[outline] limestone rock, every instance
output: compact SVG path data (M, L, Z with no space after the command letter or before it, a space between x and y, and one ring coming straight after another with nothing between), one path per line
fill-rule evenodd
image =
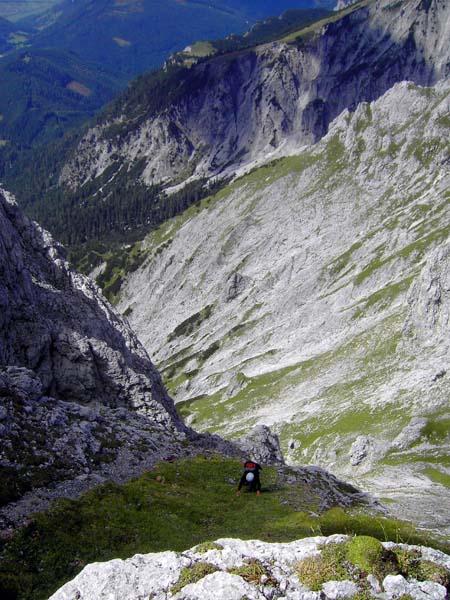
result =
M137 555L125 561L117 560L89 565L76 577L51 596L50 600L93 600L140 600L151 597L155 600L164 600L168 598L191 600L240 599L259 600L277 598L288 600L337 600L352 597L362 591L354 581L330 581L323 583L321 591L312 591L300 581L296 573L296 566L299 561L320 553L324 545L341 543L349 539L347 536L335 535L327 538L321 536L294 541L290 543L268 543L255 540L242 541L238 539L225 538L215 541L215 548L199 553L195 547L181 554L166 552L144 555ZM369 597L390 600L409 594L415 600L444 600L446 592L444 587L430 581L420 582L408 580L399 575L386 577L383 582L384 592L380 591L379 583L373 586ZM172 594L172 588L179 580L182 569L188 569L200 562L207 562L218 570L190 583ZM257 561L266 574L258 581L249 581L232 571L253 562ZM450 557L433 550L435 562L450 569ZM417 552L426 554L427 548L412 547Z
M350 581L328 581L323 586L323 590L327 599L332 600L337 600L347 598L351 598L357 594L358 589L355 583Z
M248 282L248 278L243 277L239 272L234 272L228 279L227 284L227 288L225 296L225 301L229 302L237 298L245 289Z
M450 319L450 243L444 243L432 252L423 267L420 276L411 288L408 297L410 312L404 328L405 345L413 352L419 347L428 346L438 346L442 354L446 354L450 347L448 336L448 331ZM436 380L444 376L446 372L438 362L435 366L434 378Z
M429 421L425 418L421 417L414 417L410 422L399 434L392 442L392 447L400 449L405 449L412 445L413 443L418 441L422 435L422 431Z
M364 436L359 436L352 445L350 449L350 462L352 466L356 466L360 464L364 459L366 459L371 447L371 443L370 439Z
M447 597L447 589L443 586L437 583L429 581L423 582L412 582L406 581L402 575L388 575L383 581L383 587L389 598L400 598L403 596L409 596L413 598L413 600L428 600L431 598L434 600L445 600Z
M265 425L257 425L244 436L234 440L234 441L247 457L263 465L284 464L284 460L277 435L271 432L269 428Z
M388 575L383 581L383 587L385 591L389 594L399 597L407 594L409 590L409 586L407 581L403 576L399 574L400 575Z
M217 572L208 575L196 583L185 586L182 591L174 596L174 600L197 600L201 598L205 600L217 600L217 598L227 598L227 600L241 600L244 596L250 600L265 600L266 596L238 576L230 573L222 572Z

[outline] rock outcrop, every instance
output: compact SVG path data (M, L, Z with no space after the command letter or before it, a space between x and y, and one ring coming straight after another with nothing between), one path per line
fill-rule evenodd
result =
M181 554L167 552L135 556L124 561L120 559L88 565L77 577L51 596L50 600L90 600L94 597L99 600L139 600L143 598L185 600L214 600L218 599L237 600L244 598L251 600L266 600L280 598L287 600L335 600L342 598L360 597L364 589L364 598L376 598L384 600L406 597L416 600L445 600L447 596L446 582L450 575L450 557L438 551L422 547L388 543L380 544L380 549L392 557L397 549L405 556L414 556L417 566L422 561L434 566L429 572L430 580L407 579L402 574L389 574L376 577L355 565L349 565L348 579L324 581L319 585L319 591L312 591L302 580L300 564L310 560L309 577L314 578L314 559L350 541L347 536L336 535L328 537L314 537L283 544L272 544L254 540L244 541L228 538L195 547ZM441 578L436 580L437 572Z
M0 503L0 531L6 531L25 522L31 513L46 509L53 499L61 497L76 497L85 491L108 480L122 482L140 474L160 460L188 455L196 450L195 442L186 447L183 434L175 429L169 430L148 413L144 415L124 406L114 408L100 403L84 404L59 400L44 394L42 381L36 373L22 367L0 367L0 478L1 482Z
M24 367L35 372L42 384L42 392L58 399L86 404L98 403L115 408L122 406L135 409L170 428L184 429L181 422L155 368L150 361L146 352L124 319L118 315L104 298L98 287L89 279L75 272L66 261L64 251L49 235L36 224L29 221L9 194L0 190L0 364Z
M317 141L327 132L329 124L346 108L354 110L361 101L370 102L384 94L396 81L409 80L421 85L431 85L449 74L450 58L448 40L450 36L449 4L444 0L404 0L400 2L378 0L360 3L357 9L320 27L308 29L302 35L223 57L215 57L192 67L173 80L173 102L165 102L153 110L146 105L145 93L127 93L122 103L108 120L89 130L62 171L61 182L73 189L108 172L109 183L117 176L120 180L134 164L133 175L140 170L142 181L148 184L177 184L188 179L233 171L240 165L251 163Z
M235 439L234 443L238 445L248 459L254 460L261 464L271 465L284 464L284 460L279 441L278 436L270 431L266 425L258 425L251 430L244 436Z

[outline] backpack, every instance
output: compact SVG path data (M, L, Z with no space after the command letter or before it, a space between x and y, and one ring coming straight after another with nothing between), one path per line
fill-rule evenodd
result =
M257 469L257 464L251 461L247 461L244 465L245 472L246 471L256 471Z

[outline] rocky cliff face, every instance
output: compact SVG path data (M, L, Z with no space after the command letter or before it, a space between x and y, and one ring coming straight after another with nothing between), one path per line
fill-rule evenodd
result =
M115 313L92 281L72 270L64 258L64 250L54 242L48 233L27 219L8 194L0 191L0 230L2 234L0 241L0 364L25 367L35 372L42 383L44 393L63 400L87 404L96 402L115 408L121 406L136 409L171 428L182 428L181 422L155 368L151 363L147 354L125 321Z
M127 407L112 408L99 403L89 405L59 400L44 394L42 382L35 372L21 367L1 367L0 368L0 434L2 442L0 452L0 532L7 535L9 529L24 523L31 513L46 509L56 497L76 497L87 490L108 480L122 482L152 467L156 461L189 454L180 432L169 429L151 418L151 412L145 416Z
M198 428L234 437L258 422L274 426L281 439L283 451L290 461L320 464L385 497L396 497L401 514L443 526L447 521L442 496L448 472L448 316L449 152L448 140L450 87L448 80L427 89L408 82L399 83L376 102L360 104L354 112L343 111L319 144L259 169L238 180L221 193L166 224L146 239L147 261L129 278L120 302L144 345L155 350L155 358L185 417ZM147 327L150 313L155 327Z
M410 80L422 85L431 85L449 73L450 8L446 0L404 0L400 2L379 0L364 2L347 14L322 26L313 27L279 42L209 60L193 67L174 83L175 89L185 89L179 98L152 111L138 94L136 101L125 100L111 119L89 131L62 172L60 181L73 189L109 171L108 180L123 174L134 165L139 168L143 182L171 184L206 175L225 173L239 166L282 153L288 148L315 142L325 134L331 121L346 108L354 109L360 102L376 100L397 81Z

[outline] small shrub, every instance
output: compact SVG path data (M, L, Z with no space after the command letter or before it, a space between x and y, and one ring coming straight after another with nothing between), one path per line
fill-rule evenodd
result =
M411 576L415 577L412 573L414 572L421 557L421 553L417 550L408 550L401 548L394 548L393 551L396 557L399 569L399 573L406 577Z
M347 560L347 544L343 543L330 543L321 547L321 555L324 560L337 572L342 572L342 575L348 575L347 571L342 567Z
M207 575L212 573L218 571L218 568L211 564L206 562L198 562L192 566L183 569L181 573L178 581L171 589L171 593L174 594L178 593L184 587L189 584L195 583L199 581Z
M407 550L397 547L394 551L399 567L400 573L406 577L412 578L421 581L431 581L442 585L448 588L450 587L450 573L446 568L432 561L426 560L422 560L420 551L416 550Z
M327 536L336 533L347 533L348 531L349 520L348 516L342 508L338 507L333 507L324 513L321 518L321 527L323 535Z
M420 581L431 581L442 585L448 588L450 587L450 574L446 568L438 564L431 561L425 560L420 560L417 565L416 578Z

